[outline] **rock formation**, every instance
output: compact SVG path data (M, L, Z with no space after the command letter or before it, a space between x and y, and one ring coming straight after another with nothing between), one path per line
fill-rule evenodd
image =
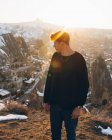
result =
M107 68L106 64L104 60L101 56L100 57L99 55L93 63L91 69L91 87L92 95L93 99L92 97L92 102L95 103L101 104L103 103L105 104L109 102L110 95L111 97L112 95L112 80L109 72Z
M4 62L8 63L7 62L8 59L9 61L10 62L21 61L25 60L25 57L26 59L29 53L28 48L28 47L26 43L22 37L15 37L10 33L6 33L8 34L4 34L2 35L4 42L4 46L1 47L1 49L2 51L0 56L3 58L4 58Z

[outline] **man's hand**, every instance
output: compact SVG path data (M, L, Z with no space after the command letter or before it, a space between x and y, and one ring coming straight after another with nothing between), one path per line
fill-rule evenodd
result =
M49 113L50 109L50 105L48 103L44 103L43 106L46 113Z
M71 118L74 119L78 118L80 116L81 110L81 109L76 107L73 111L71 115Z

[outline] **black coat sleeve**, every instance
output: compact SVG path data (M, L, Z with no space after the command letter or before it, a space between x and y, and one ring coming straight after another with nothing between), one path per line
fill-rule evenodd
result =
M85 104L86 100L89 87L88 73L85 59L84 59L82 55L79 60L79 64L78 75L78 79L79 89L80 93L79 91L80 97L77 104L79 106L83 106Z
M45 103L50 103L50 99L49 101L51 89L52 79L53 74L52 71L52 63L55 53L52 57L51 61L47 75L45 86L44 94L43 101Z

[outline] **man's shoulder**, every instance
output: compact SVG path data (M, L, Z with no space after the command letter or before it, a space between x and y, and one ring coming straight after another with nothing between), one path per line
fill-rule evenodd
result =
M54 52L53 56L56 55L60 54L58 52Z
M52 55L52 58L57 57L60 55L58 54L60 53L56 52Z
M84 57L80 52L76 51L74 54L76 55L73 56L77 55L77 57L84 58Z

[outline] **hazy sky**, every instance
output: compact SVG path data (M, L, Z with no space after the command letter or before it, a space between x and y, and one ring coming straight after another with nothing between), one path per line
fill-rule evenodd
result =
M38 18L48 22L60 25L76 27L86 27L105 28L112 28L112 0L0 0L0 23L9 22L19 22L32 21L37 19Z

